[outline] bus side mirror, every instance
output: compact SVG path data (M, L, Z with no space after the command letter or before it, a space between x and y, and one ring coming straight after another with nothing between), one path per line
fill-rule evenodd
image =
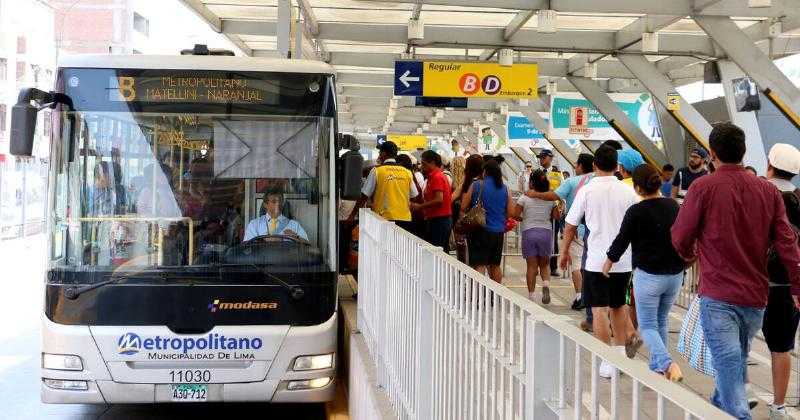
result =
M341 198L347 200L358 200L361 196L361 187L363 163L364 159L358 151L354 150L350 150L341 157L343 164L341 190Z
M10 146L9 150L12 155L28 157L32 155L34 138L36 128L37 116L39 109L28 102L22 103L18 103L12 107L11 118Z
M17 103L12 108L11 122L10 145L9 151L12 155L30 157L32 154L35 130L36 130L37 114L42 107L58 103L65 104L72 109L72 102L66 95L51 92L47 92L34 88L25 88L20 90ZM32 101L36 104L32 106Z

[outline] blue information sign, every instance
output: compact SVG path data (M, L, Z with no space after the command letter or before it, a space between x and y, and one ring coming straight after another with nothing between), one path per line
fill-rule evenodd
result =
M544 139L544 135L533 126L525 116L512 116L514 115L508 117L508 136L509 140L539 140Z
M423 96L423 63L420 61L395 61L394 94L398 96Z

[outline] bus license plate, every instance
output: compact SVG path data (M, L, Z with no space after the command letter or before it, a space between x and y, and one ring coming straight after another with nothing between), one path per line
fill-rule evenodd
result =
M202 402L207 401L208 391L208 384L171 384L172 397L172 401L177 402Z

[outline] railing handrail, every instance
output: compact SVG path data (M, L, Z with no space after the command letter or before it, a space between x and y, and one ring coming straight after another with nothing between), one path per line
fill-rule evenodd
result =
M450 255L445 253L398 227L392 222L385 221L376 214L363 208L361 215L362 230L366 228L365 221L369 223L377 223L381 227L385 226L392 229L391 233L395 239L402 237L403 241L408 240L419 248L413 252L423 252L418 254L419 260L413 260L420 264L419 271L423 271L424 259L428 256L434 263L444 262L444 270L451 270L460 273L461 277L454 281L463 285L462 279L464 275L475 283L474 287L487 289L503 302L500 323L505 322L505 316L509 315L503 308L508 307L512 318L510 334L515 334L513 320L518 314L520 319L527 320L526 325L519 325L520 331L527 330L527 335L523 332L515 333L521 336L515 338L526 341L526 353L520 353L521 361L518 357L515 366L510 366L507 371L513 371L523 375L534 373L537 368L536 361L531 359L530 347L534 342L533 324L543 324L553 332L561 343L562 348L565 338L575 345L577 354L584 350L590 354L593 364L599 359L603 359L631 378L634 382L634 386L643 386L656 392L659 397L659 406L661 406L661 398L671 402L688 414L700 418L726 418L726 414L712 405L706 399L679 385L668 381L662 376L650 371L646 364L636 360L631 360L608 345L581 330L576 326L570 323L567 316L555 314L532 301L483 275ZM369 328L370 339L386 339L380 334L389 334L386 322L390 315L388 308L380 306L381 295L384 300L389 299L391 284L386 283L391 279L387 276L376 282L375 279L364 279L364 284L367 288L376 287L378 300L369 300L369 307L363 310L378 311L373 314L365 313L364 321ZM403 417L427 419L426 413L431 413L427 407L409 406L408 395L403 393L409 390L402 384L397 384L396 390L387 390L396 393L393 397L395 402L403 406L400 412L404 413ZM429 296L428 304L441 299L431 287L428 279L422 277L418 283L411 282L417 293L422 293ZM406 339L417 341L416 351L425 348L419 346L420 334L430 334L431 327L425 324L424 319L420 319L420 323L411 325L416 331L416 337L411 336ZM388 256L389 246L376 241L378 247L372 255L376 255L391 259L398 256ZM471 318L460 313L450 312L455 322L462 322L457 319L475 320L474 309ZM379 364L383 361L392 362L392 354L374 354ZM465 293L470 293L461 291L457 299L465 299L463 304L459 304L460 309L470 304ZM533 392L532 383L539 380L529 378L520 386L531 387L527 392ZM434 349L430 349L431 355L416 354L419 359L430 360L431 356L435 358L441 355L432 354ZM559 362L559 377L564 379L565 361ZM379 345L369 350L378 352L382 350L393 351L390 347L383 347ZM416 402L424 406L431 402L424 396ZM526 401L526 418L533 418L528 406ZM426 313L430 312L426 306L422 306L415 309ZM419 369L415 372L418 377L421 373L429 374L425 369ZM478 298L470 294L473 303L482 298L479 292ZM482 305L485 312L485 306L493 303L483 300ZM359 303L359 319L362 320L362 307ZM612 389L617 387L617 377L612 382ZM379 230L381 236L386 236L389 231ZM413 276L425 277L423 273L413 273ZM393 389L396 385L389 383L388 388ZM579 382L576 386L579 391L581 387ZM386 238L372 238L380 241ZM376 260L375 263L380 264L382 260ZM437 278L449 278L450 271L447 276ZM638 399L634 404L634 408L638 405ZM365 295L371 292L365 289ZM565 386L562 381L558 386ZM454 298L450 296L451 304ZM565 402L561 400L562 407ZM419 377L415 381L421 381ZM617 402L611 402L615 406ZM520 308L515 311L514 307ZM554 343L543 343L551 345ZM441 307L445 306L440 302ZM494 308L492 312L496 314ZM552 365L552 361L547 362ZM548 398L544 396L539 398Z

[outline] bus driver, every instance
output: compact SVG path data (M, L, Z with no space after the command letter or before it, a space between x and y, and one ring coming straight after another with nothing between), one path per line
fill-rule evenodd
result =
M307 241L308 237L306 232L298 222L282 215L281 211L284 200L283 194L278 191L268 191L264 200L265 214L250 221L246 227L243 241L247 241L259 236L270 235L285 235L298 237Z

